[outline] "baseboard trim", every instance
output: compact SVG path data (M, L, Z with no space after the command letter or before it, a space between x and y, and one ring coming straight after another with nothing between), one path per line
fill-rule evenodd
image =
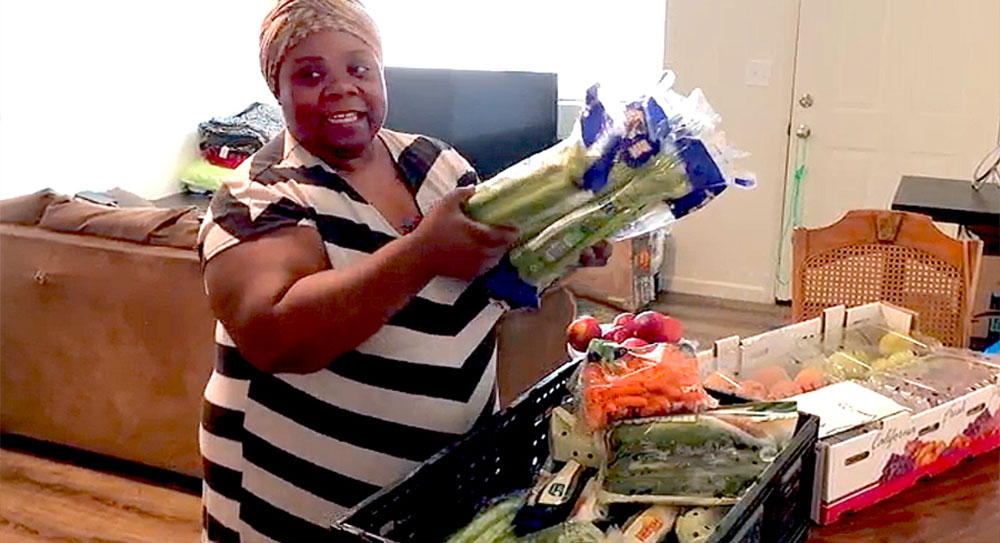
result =
M117 476L194 495L200 495L202 491L202 478L182 474L162 468L154 467L126 460L111 457L72 447L17 434L1 433L0 440L3 449L20 452Z
M681 277L670 277L665 280L662 288L667 291L751 302L773 304L774 300L772 293L764 288L743 284L713 281Z

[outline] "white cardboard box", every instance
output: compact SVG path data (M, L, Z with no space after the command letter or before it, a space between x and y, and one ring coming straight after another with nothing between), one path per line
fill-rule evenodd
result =
M817 444L817 462L812 505L812 519L819 524L831 524L846 512L862 509L905 490L921 479L942 473L966 458L1000 447L1000 384L995 383L938 406L917 412L906 411L823 439ZM803 342L819 341L828 346L839 345L846 327L867 323L882 324L897 332L911 333L917 316L912 312L886 303L874 303L852 308L837 307L826 310L823 317L798 323L749 338L730 337L717 341L712 354L705 353L700 356L710 367L703 369L703 375L718 369L740 376L762 362L791 352ZM895 455L912 458L913 469L897 476L882 477L887 464ZM958 438L981 416L991 430L974 438ZM895 460L906 466L907 460Z

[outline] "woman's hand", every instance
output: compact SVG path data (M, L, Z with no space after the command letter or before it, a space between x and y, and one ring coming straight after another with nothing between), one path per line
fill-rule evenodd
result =
M418 241L417 247L432 276L439 275L468 280L477 277L497 264L510 247L517 241L517 230L505 227L493 227L473 220L465 215L462 206L476 190L472 187L457 188L442 198L421 222L412 234Z
M585 250L581 255L579 261L579 265L583 267L600 267L606 265L612 254L612 244L605 240L603 240Z

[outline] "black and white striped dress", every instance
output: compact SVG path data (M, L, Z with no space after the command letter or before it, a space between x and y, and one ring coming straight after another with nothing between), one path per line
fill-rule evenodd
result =
M483 283L437 277L373 336L320 371L308 374L264 374L243 359L221 323L216 324L217 363L205 391L200 440L205 469L203 541L320 541L329 522L384 485L402 477L496 409L495 326L505 307L489 300ZM301 146L286 131L243 164L232 181L227 181L214 197L200 235L203 262L245 239L288 225L307 225L318 229L333 267L341 270L361 260L400 234L339 175ZM434 139L384 130L379 133L423 213L450 189L477 181L474 171L456 151Z

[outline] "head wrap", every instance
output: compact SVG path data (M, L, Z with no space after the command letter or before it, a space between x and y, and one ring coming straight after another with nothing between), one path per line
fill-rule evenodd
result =
M380 63L382 58L381 40L375 23L358 0L278 0L276 5L265 18L262 24L260 36L260 62L262 72L272 93L277 97L279 93L278 77L281 65L288 51L310 35L320 30L335 30L350 33L371 47Z

